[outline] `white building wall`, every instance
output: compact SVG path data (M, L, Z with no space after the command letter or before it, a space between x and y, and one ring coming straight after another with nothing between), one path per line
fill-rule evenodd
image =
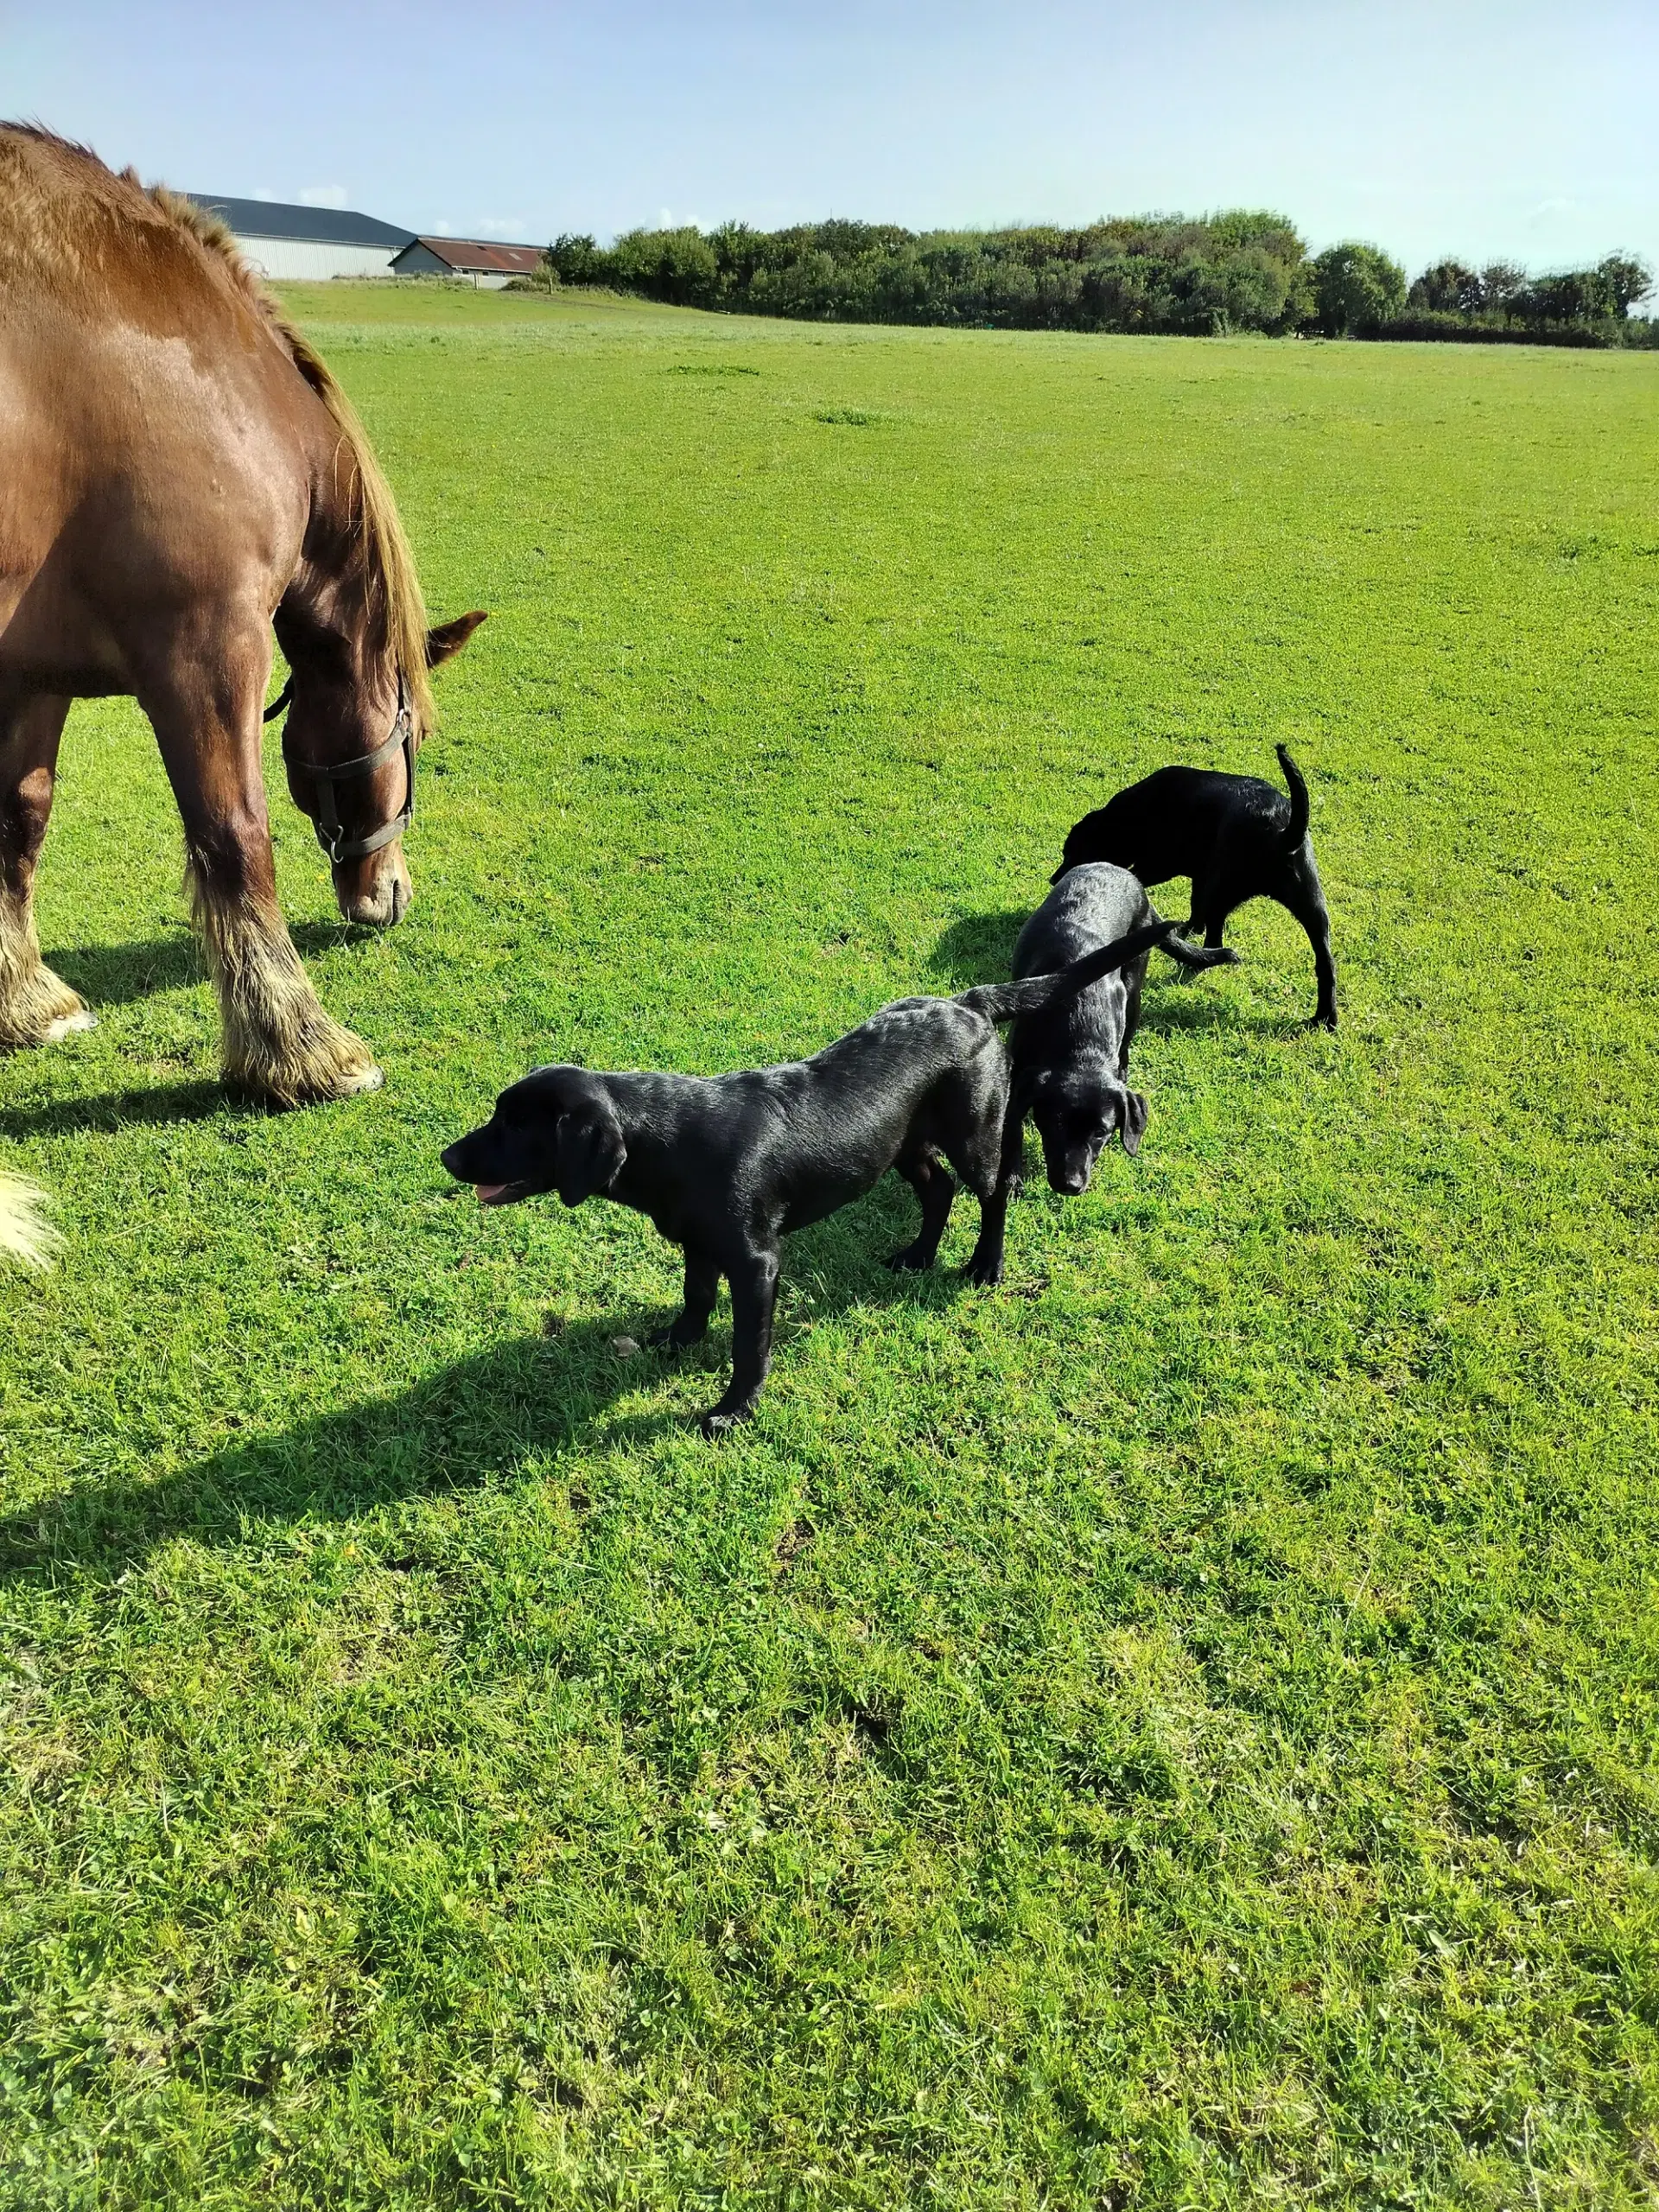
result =
M237 247L257 275L276 281L318 281L340 276L380 276L389 274L394 249L237 235Z

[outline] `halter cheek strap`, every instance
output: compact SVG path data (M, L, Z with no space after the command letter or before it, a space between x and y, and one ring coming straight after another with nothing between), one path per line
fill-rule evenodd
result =
M296 760L289 750L286 725L283 742L284 761L289 769L309 776L315 780L317 804L313 823L318 839L334 866L374 853L402 835L414 817L416 752L413 726L400 671L397 712L391 734L380 746L364 754L337 763L321 764ZM335 795L336 785L371 774L399 747L404 752L406 781L404 804L400 812L378 830L363 836L349 838L343 834ZM293 679L291 674L277 699L264 712L266 723L275 719L292 702Z

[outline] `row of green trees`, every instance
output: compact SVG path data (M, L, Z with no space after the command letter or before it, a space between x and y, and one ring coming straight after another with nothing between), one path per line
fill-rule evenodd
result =
M1407 312L1452 316L1470 324L1525 329L1605 326L1627 321L1632 308L1653 292L1653 276L1644 263L1631 256L1615 253L1592 268L1530 277L1516 265L1497 261L1478 271L1453 259L1434 264L1414 282L1408 296Z
M1207 334L1238 330L1349 335L1575 336L1581 343L1626 340L1655 327L1630 324L1630 308L1651 290L1649 271L1633 257L1613 255L1593 269L1533 280L1504 263L1476 273L1452 261L1434 264L1408 289L1402 268L1376 247L1351 242L1312 257L1291 221L1268 211L1230 211L1199 219L1152 217L1105 220L1086 226L913 233L898 226L837 220L766 232L733 222L705 233L694 226L630 232L603 249L589 236L563 235L548 250L549 271L564 284L605 286L677 304L817 320Z

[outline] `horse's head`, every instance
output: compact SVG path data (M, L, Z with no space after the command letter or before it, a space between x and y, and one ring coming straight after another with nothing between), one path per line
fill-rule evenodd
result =
M423 733L421 707L404 677L385 664L372 674L361 667L344 640L281 608L275 626L292 669L283 746L290 796L311 819L331 863L335 895L342 917L353 923L389 926L401 919L413 895L401 839L414 811L416 763ZM486 616L476 611L427 632L426 666L433 669L461 651Z

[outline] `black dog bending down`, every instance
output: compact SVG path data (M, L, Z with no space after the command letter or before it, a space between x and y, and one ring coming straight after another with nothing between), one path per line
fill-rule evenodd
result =
M1127 1088L1128 1052L1139 1020L1147 955L1144 952L1081 991L1016 1017L1010 1040L1011 1084L1003 1163L1004 1181L1019 1173L1027 1115L1037 1123L1051 1187L1066 1196L1086 1190L1096 1158L1116 1132L1129 1155L1137 1153L1148 1116L1145 1096ZM1145 926L1153 914L1145 892L1136 877L1116 865L1093 863L1071 868L1022 930L1013 957L1015 977L1065 971L1096 949ZM1172 935L1162 948L1191 969L1234 963L1237 956L1226 947L1198 951Z
M684 1347L704 1336L723 1274L732 1286L734 1371L728 1390L702 1420L704 1434L715 1435L751 1414L768 1370L781 1236L823 1218L868 1191L892 1167L915 1189L923 1207L919 1234L890 1264L918 1270L933 1265L957 1191L946 1160L981 1202L981 1231L967 1272L986 1286L1001 1279L1008 1192L1000 1175L1008 1067L994 1026L1080 990L1166 939L1173 925L1155 923L1101 949L1059 975L976 988L953 999L900 1000L808 1060L708 1078L661 1072L595 1072L564 1065L539 1069L499 1095L491 1122L448 1147L442 1161L456 1179L476 1185L481 1203L505 1205L553 1189L568 1207L600 1193L645 1214L685 1253L684 1310L653 1340Z
M1052 882L1079 864L1107 861L1128 870L1147 887L1185 874L1192 879L1192 899L1185 935L1202 928L1207 948L1220 948L1226 920L1236 908L1255 897L1268 897L1285 907L1301 925L1313 949L1318 992L1315 1021L1333 1029L1337 1023L1336 974L1332 953L1329 917L1309 836L1309 802L1306 784L1284 745L1275 748L1289 791L1289 800L1262 779L1180 766L1164 767L1122 791L1072 827Z

